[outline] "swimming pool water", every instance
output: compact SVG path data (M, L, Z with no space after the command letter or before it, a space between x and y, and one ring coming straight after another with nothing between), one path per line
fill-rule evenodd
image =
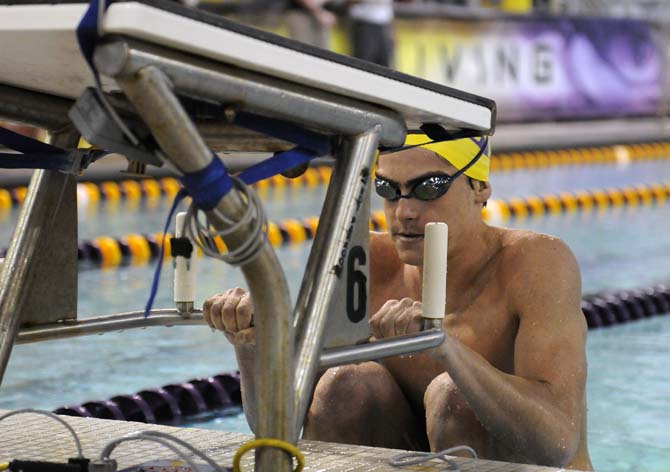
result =
M202 327L155 328L15 347L0 393L0 408L32 407L50 409L65 404L76 404L236 369L233 352L221 334ZM588 344L589 376L587 387L589 406L589 442L595 466L601 471L670 471L670 368L670 316L663 316L590 332ZM668 282L670 262L670 205L646 208L622 208L601 213L564 215L510 222L510 226L529 228L559 236L569 244L581 265L584 293L639 287ZM496 174L492 178L495 198L656 182L670 174L670 161L639 162L624 169L609 165L573 168L567 167ZM135 310L144 306L151 282L154 265L113 270L81 270L79 277L79 316ZM80 240L103 235L118 236L132 232L161 232L170 202L162 201L155 205L122 203L113 211L103 205L80 210ZM263 196L271 220L318 215L325 193L323 188L271 190ZM198 260L199 302L214 292L245 283L239 270L202 258ZM293 296L297 294L310 244L277 249ZM172 268L169 263L163 269L156 307L171 307ZM249 431L242 415L196 426L237 431ZM0 220L0 245L6 247L17 214L13 213ZM373 207L378 210L381 204L375 197Z
M589 332L587 347L587 358L589 363L587 388L589 424L589 448L597 471L628 471L661 472L670 470L670 372L668 365L670 358L670 316L666 315L637 322Z

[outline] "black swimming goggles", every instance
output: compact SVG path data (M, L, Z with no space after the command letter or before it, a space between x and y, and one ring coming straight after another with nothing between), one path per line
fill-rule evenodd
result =
M432 201L441 197L446 194L453 182L479 160L487 146L486 140L478 152L468 164L453 175L440 174L428 176L413 184L408 194L402 195L399 186L395 183L380 177L375 177L375 190L378 195L388 201L397 201L403 198L415 198L422 201Z

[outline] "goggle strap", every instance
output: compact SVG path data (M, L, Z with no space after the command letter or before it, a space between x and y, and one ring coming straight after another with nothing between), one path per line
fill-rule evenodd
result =
M425 123L420 126L421 133L415 132L411 132L407 134L424 134L430 138L430 141L423 143L411 145L406 145L391 147L379 146L380 153L399 152L399 151L411 149L429 144L433 144L441 142L465 138L479 137L483 137L488 140L488 136L482 135L480 131L474 130L460 130L456 132L450 132L444 129L441 125L434 123ZM487 149L485 145L483 149Z
M464 173L478 161L488 146L488 137L484 137L484 142L479 151L468 164L457 172L452 178L452 180Z
M480 147L479 151L468 164L451 176L448 175L449 187L454 180L463 174L479 160L486 149L488 145L488 137L484 137L484 143ZM426 181L416 184L412 189L409 195L403 196L400 192L399 188L397 186L396 188L399 194L396 200L403 198L410 198L411 193L414 193L414 190L417 186ZM410 146L412 147L416 147L421 145ZM418 198L415 194L414 198Z

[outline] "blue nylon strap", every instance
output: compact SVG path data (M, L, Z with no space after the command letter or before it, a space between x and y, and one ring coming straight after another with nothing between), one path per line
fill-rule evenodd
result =
M76 33L80 49L86 61L93 72L98 81L98 73L93 61L93 55L98 38L98 20L100 12L100 0L91 0L88 8L77 27ZM109 5L110 0L105 1L105 11Z
M219 202L233 187L233 183L224 165L215 154L209 166L195 173L185 174L180 178L182 183L199 208L206 211L215 208ZM316 153L300 147L278 154L247 169L240 174L239 178L248 185L273 176L307 162L316 157Z
M223 196L224 196L233 188L233 182L228 173L222 161L215 154L210 164L205 168L197 172L182 175L181 181L196 204L199 208L206 211L215 208Z
M61 154L66 152L63 149L40 141L2 127L0 127L0 143L13 150L23 153L50 154Z
M0 153L0 168L15 169L42 169L73 173L77 173L84 169L92 162L105 155L104 151L79 150L69 151L60 148L20 134L5 128L0 127L0 144L23 154L7 153Z
M239 125L251 130L296 144L300 147L314 152L315 156L323 156L329 154L331 151L330 137L283 121L271 118L259 116L251 113L238 111L236 112L234 122Z
M297 147L293 149L276 155L244 170L238 177L248 184L252 184L264 179L268 178L307 162L316 157L315 153L301 147Z
M283 140L297 144L296 148L276 155L243 171L239 176L246 184L251 184L278 174L318 157L330 154L331 150L331 141L330 137L280 120L256 115L248 112L238 111L235 116L235 123L248 129Z
M20 154L0 153L0 168L9 169L41 169L71 173L78 173L92 161L86 154L75 151L71 153L65 152L61 154Z
M248 129L283 140L297 144L297 147L291 150L276 154L272 157L243 171L239 176L246 184L251 184L278 174L310 161L310 160L331 153L331 137L279 120L260 116L247 112L237 111L235 117L235 123Z

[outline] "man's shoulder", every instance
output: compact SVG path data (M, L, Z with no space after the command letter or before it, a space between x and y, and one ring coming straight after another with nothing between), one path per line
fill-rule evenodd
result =
M506 292L511 298L512 304L519 308L519 304L526 305L530 299L547 304L552 299L567 298L577 302L581 299L581 276L577 261L567 244L559 238L551 235L524 230L506 230L503 236L503 249L501 277L505 284Z
M504 229L501 233L501 243L504 262L513 266L517 270L528 265L533 266L542 261L544 268L553 263L568 264L574 261L574 257L571 250L565 242L556 236L522 229Z
M500 272L508 288L512 290L517 289L524 292L530 289L541 291L542 288L560 281L581 286L581 278L578 264L571 250L565 242L556 236L525 230L504 230L502 236L502 252Z

